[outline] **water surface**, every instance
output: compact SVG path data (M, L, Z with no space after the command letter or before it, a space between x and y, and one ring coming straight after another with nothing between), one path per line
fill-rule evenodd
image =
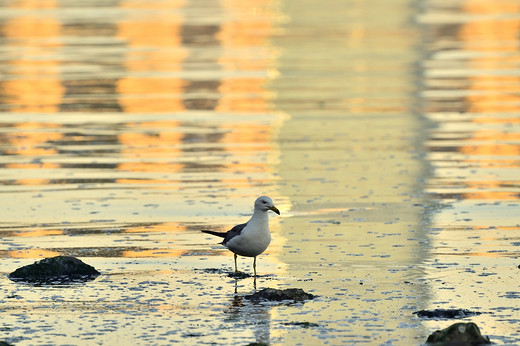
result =
M226 344L421 344L432 331L449 326L453 321L422 321L412 314L419 309L465 308L484 313L471 319L497 344L518 344L518 223L519 170L518 115L518 9L513 1L412 2L408 1L332 1L325 7L310 1L256 1L250 7L235 1L97 1L84 6L71 1L33 3L33 1L2 1L0 51L0 191L3 209L0 225L0 283L1 339L17 344ZM199 229L225 230L248 219L255 197L264 194L272 196L282 215L270 217L273 243L258 260L256 287L301 288L319 297L305 304L253 305L242 298L255 290L254 279L230 279L234 257ZM103 272L95 281L63 287L37 287L11 282L6 275L20 266L57 254L75 255ZM239 269L251 273L252 259L239 258ZM308 329L296 324L310 322Z

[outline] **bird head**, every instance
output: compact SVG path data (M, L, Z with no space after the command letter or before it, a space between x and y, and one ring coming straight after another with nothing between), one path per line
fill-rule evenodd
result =
M260 209L258 210L266 211L270 210L280 215L280 214L279 210L275 207L271 198L267 196L261 196L256 199L255 204L255 209Z

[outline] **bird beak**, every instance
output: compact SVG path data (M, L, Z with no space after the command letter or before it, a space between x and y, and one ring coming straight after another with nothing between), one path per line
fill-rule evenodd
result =
M280 215L280 211L274 206L270 207L268 208L277 214Z

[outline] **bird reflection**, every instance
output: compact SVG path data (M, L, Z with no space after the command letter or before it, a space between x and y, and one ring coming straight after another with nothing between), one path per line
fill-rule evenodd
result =
M270 326L271 316L270 311L271 307L263 305L244 302L244 295L238 294L238 279L235 283L234 295L231 299L229 306L224 312L230 314L232 321L248 321L247 326L248 328L252 328L256 342L263 344L270 344ZM256 282L255 286L254 290L256 290Z

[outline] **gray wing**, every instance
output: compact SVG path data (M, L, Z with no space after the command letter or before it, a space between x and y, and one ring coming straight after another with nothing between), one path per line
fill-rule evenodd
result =
M236 236L240 235L243 229L246 227L247 223L246 221L246 223L237 225L227 232L225 237L223 241L222 242L224 245L229 241Z

